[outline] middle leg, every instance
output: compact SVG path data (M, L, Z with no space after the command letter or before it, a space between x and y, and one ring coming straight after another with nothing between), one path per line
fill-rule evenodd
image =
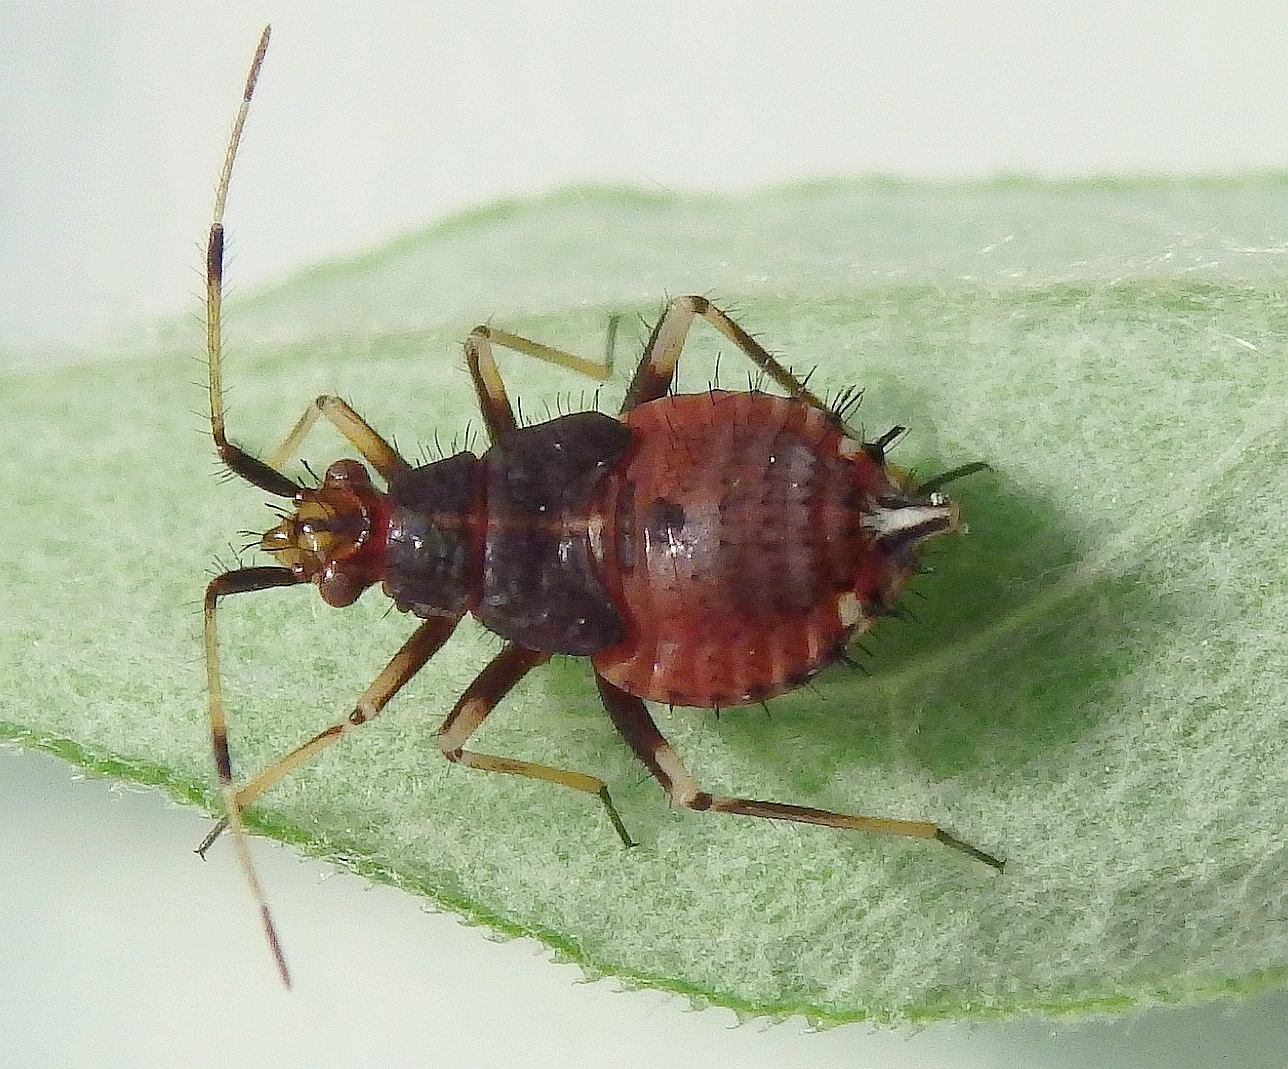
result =
M464 344L467 363L485 425L494 444L501 435L516 428L517 422L492 352L492 344L574 370L601 381L611 377L619 316L612 316L609 321L603 361L593 361L483 324L474 329Z
M527 649L508 643L467 689L440 728L438 735L438 745L448 760L472 768L529 777L559 784L598 797L605 807L608 816L624 845L630 847L634 845L613 804L606 784L595 777L528 761L479 753L463 747L497 704L529 670L548 661L551 654Z

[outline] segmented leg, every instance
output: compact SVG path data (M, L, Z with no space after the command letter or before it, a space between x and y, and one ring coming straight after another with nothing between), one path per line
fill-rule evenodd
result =
M383 478L388 482L409 472L411 468L392 446L343 400L334 396L322 395L307 407L288 436L265 462L273 469L280 470L297 451L309 431L320 416L325 416Z
M592 361L505 331L481 325L474 329L465 343L467 364L474 384L481 412L492 442L516 427L517 422L492 353L493 344L580 372L601 381L611 377L616 335L619 317L610 318L603 362Z
M217 654L216 608L220 598L228 595L297 584L301 581L289 569L277 567L254 567L227 572L215 578L207 587L204 602L204 639L207 671L208 703L212 747L225 807L227 825L231 830L236 852L259 909L265 933L284 984L290 987L290 977L266 900L251 859L234 787Z
M508 643L479 675L462 696L439 730L438 745L448 760L476 769L519 775L552 782L598 797L603 804L614 827L626 846L634 846L613 804L606 783L592 776L521 760L484 754L464 749L466 743L497 704L529 670L548 661L551 654L529 650Z
M237 811L243 810L266 790L291 771L337 740L350 730L372 720L441 647L451 635L459 621L455 618L443 617L423 621L357 701L353 711L344 719L329 727L258 773L235 791L234 801ZM212 829L196 850L202 856L229 825L229 817L225 816Z
M756 817L824 825L849 830L935 839L1001 871L1004 862L956 838L933 823L897 820L839 813L806 807L741 798L713 795L703 790L683 765L650 716L643 701L623 691L595 673L600 694L614 724L642 762L675 803L696 810L710 810Z
M670 390L680 355L694 318L700 316L737 345L751 361L792 396L832 416L832 411L799 379L765 350L756 340L725 314L703 297L691 295L672 299L653 331L624 400L621 411L625 413L641 405L664 397Z

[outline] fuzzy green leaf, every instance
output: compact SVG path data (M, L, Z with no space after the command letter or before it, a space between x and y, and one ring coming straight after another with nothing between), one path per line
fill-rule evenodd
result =
M886 621L864 641L868 676L839 670L764 709L655 711L664 733L706 787L845 811L932 820L1009 861L1003 876L937 845L675 810L635 763L601 711L586 662L567 658L532 674L479 733L479 748L597 774L608 782L639 848L624 852L598 805L573 791L447 765L433 743L437 724L498 643L468 624L377 721L292 775L247 812L251 826L435 899L507 932L535 935L586 967L752 1012L887 1020L1044 1009L1109 1008L1280 983L1288 968L1288 860L1283 817L1288 788L1288 492L1282 474L1288 455L1288 182L1268 179L932 185L865 180L719 199L583 190L461 216L358 259L323 266L230 305L227 325L230 436L264 456L315 394L339 392L413 458L466 441L478 422L458 343L480 319L587 355L599 352L610 313L655 315L666 293L704 292L827 393L858 383L867 390L858 419L873 436L900 422L912 430L892 459L925 475L981 458L992 470L952 485L971 534L937 544L907 606L920 622ZM199 639L201 589L215 566L273 522L260 490L216 480L199 387L201 339L187 322L117 340L112 357L5 371L0 637L5 679L0 735L213 806ZM339 613L306 588L229 598L220 616L234 765L245 776L342 715L411 628L375 592ZM595 388L575 375L511 357L502 369L527 418L590 404ZM745 386L745 363L699 326L683 363L683 387L727 386ZM335 434L318 430L305 451L316 469L342 452ZM599 400L610 410L631 368L622 366Z

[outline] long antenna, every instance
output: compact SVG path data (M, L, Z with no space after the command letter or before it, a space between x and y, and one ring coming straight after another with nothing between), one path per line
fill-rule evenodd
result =
M266 26L261 34L246 80L242 101L236 115L218 182L207 248L207 346L212 437L221 455L225 457L230 448L226 440L221 379L221 314L224 242L223 217L235 159L256 84L269 42L271 27ZM259 910L265 934L284 986L291 987L291 979L263 890L253 865L232 776L224 724L225 720L216 664L214 630L214 607L207 593L206 636L210 715L215 756L225 808L225 818L238 858Z
M221 379L221 316L224 256L224 237L223 216L235 158L255 87L268 45L271 27L266 26L261 35L246 81L241 104L236 115L216 190L215 204L208 238L206 271L207 343L211 429L217 451L226 462L245 454L227 443ZM262 488L281 496L291 497L298 488L254 459L246 458L249 463L247 477Z

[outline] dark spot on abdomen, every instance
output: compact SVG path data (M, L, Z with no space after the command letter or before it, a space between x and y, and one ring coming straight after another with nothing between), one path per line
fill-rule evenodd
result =
M648 508L646 524L650 541L664 544L677 540L686 523L685 511L682 505L659 497Z

